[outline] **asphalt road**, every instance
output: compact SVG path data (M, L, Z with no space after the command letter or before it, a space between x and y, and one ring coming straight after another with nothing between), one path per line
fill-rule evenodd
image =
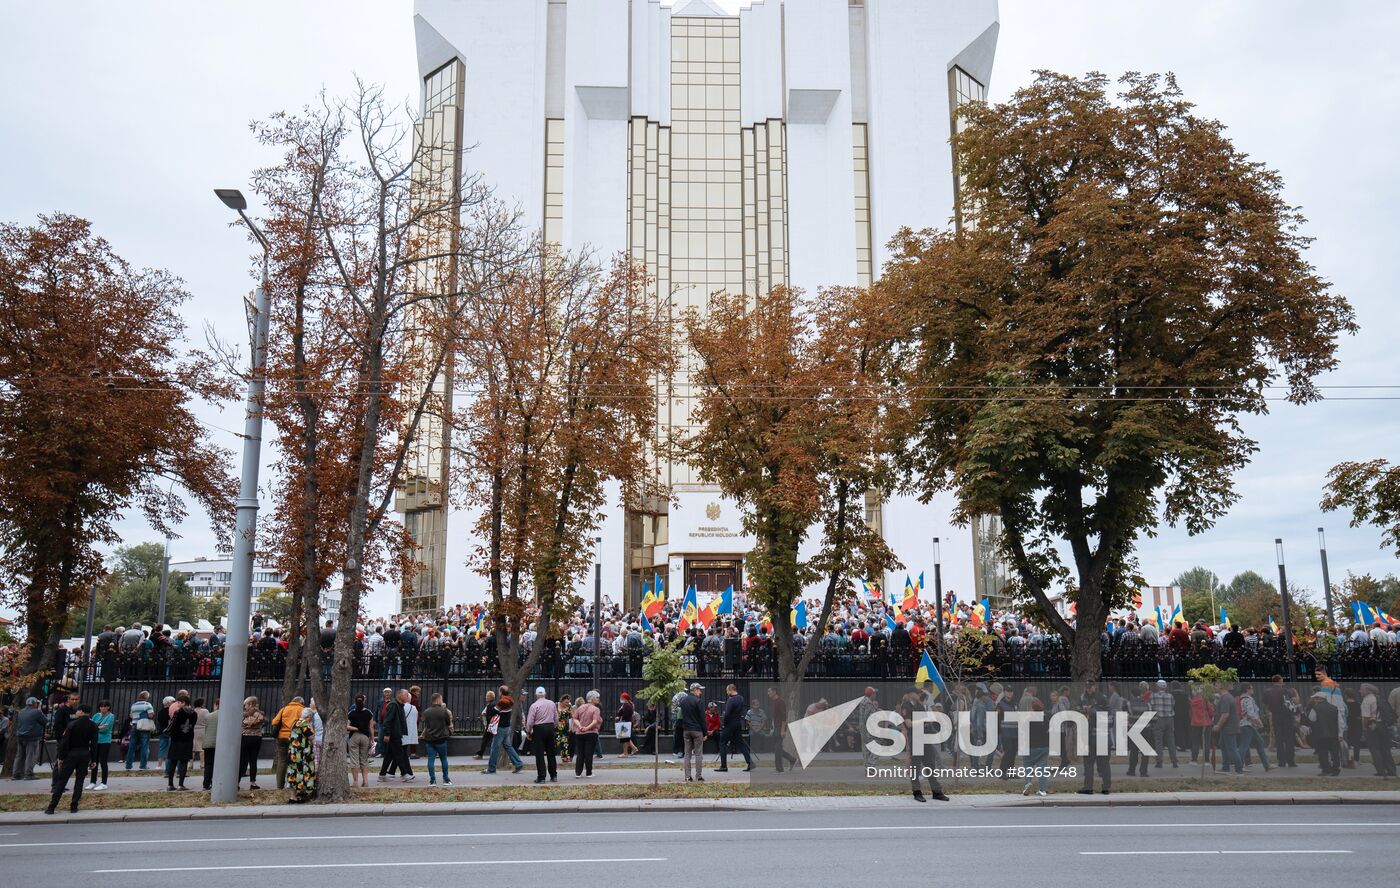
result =
M914 809L730 812L331 818L297 820L14 826L0 834L0 869L6 884L100 884L106 886L189 886L191 878L212 885L264 885L277 872L305 884L438 885L450 880L491 880L497 884L566 884L581 886L680 881L815 886L833 884L1025 886L1110 885L1156 873L1176 883L1219 884L1238 879L1275 888L1327 884L1380 885L1394 882L1393 851L1400 846L1400 806L1251 806L1064 809L974 809L931 806Z

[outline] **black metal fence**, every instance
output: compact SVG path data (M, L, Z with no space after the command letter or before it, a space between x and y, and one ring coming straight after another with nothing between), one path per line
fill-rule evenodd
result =
M172 648L160 653L107 649L84 663L76 653L67 653L57 670L84 685L84 698L111 700L116 712L124 712L143 689L157 701L181 688L212 703L218 695L222 661L216 652ZM439 692L457 716L459 726L475 729L486 691L498 686L499 664L490 649L393 652L356 658L353 691L375 701L384 687L420 687L424 696ZM1190 669L1209 663L1237 670L1242 681L1262 681L1278 674L1308 681L1319 663L1308 651L1289 663L1280 645L1268 644L1231 649L1205 644L1179 649L1129 644L1104 651L1101 674L1109 681L1184 679ZM588 652L565 655L550 647L527 679L530 686L544 686L556 701L566 694L577 697L596 687L602 694L606 714L624 691L633 694L642 687L642 652L601 658L598 681L593 678L594 660ZM995 645L981 665L949 679L1050 683L1070 680L1067 650L1053 638L1037 644ZM919 654L912 650L823 649L813 657L807 681L907 681L917 670ZM775 678L771 647L744 651L735 639L721 647L694 651L684 657L689 675L710 685L715 699L721 699L723 685L733 681L745 694L750 682ZM1342 649L1321 664L1338 680L1400 681L1400 645ZM281 650L252 649L248 657L248 693L272 710L280 706L286 655Z
M1208 642L1178 649L1147 645L1119 645L1104 651L1101 664L1103 677L1121 679L1184 678L1189 670L1207 664L1236 669L1242 679L1266 679L1275 674L1308 679L1320 661L1306 650L1289 662L1281 645L1273 641L1229 650ZM168 647L163 651L104 651L83 662L76 652L67 653L59 670L89 682L182 682L217 681L222 671L221 652ZM399 650L355 658L355 677L370 682L425 683L492 678L499 674L499 664L493 649L478 647L474 650L446 649L415 651ZM1007 646L999 640L976 667L958 670L968 678L1070 679L1068 650L1054 637L1043 642ZM895 648L830 648L814 654L807 675L812 678L889 680L914 674L922 651ZM689 673L699 678L776 678L772 646L764 645L745 651L736 638L718 646L691 651L684 657ZM1343 648L1321 662L1335 678L1384 680L1400 679L1400 645ZM545 650L531 675L530 681L590 681L594 674L594 657L589 653L564 654L552 646ZM286 669L286 653L278 649L252 649L248 657L249 681L280 681ZM645 654L639 651L601 657L597 674L608 679L640 679Z

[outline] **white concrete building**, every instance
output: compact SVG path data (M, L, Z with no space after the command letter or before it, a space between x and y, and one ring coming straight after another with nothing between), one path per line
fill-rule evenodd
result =
M823 286L868 283L887 257L884 245L900 227L947 226L954 217L955 186L949 137L958 102L986 98L999 26L996 0L416 0L415 28L427 138L471 147L464 162L562 247L608 256L624 249L645 263L678 310L703 305L719 287L759 296L778 283L814 291ZM604 523L602 560L604 593L633 600L644 579L663 571L672 591L694 582L702 591L742 583L742 556L753 545L740 531L738 510L678 462L658 467L676 498L646 514L624 514L618 504ZM931 567L931 538L941 536L945 583L969 591L975 574L971 533L948 525L948 501L924 506L898 499L869 505L868 513L914 575ZM465 516L449 534L443 497L403 497L406 524L423 527L427 565L410 594L420 603L479 598L483 583L466 572ZM686 424L692 399L684 373L658 405L667 424Z
M193 595L197 598L209 598L221 594L225 596L229 595L232 573L232 560L228 558L209 558L200 556L188 561L171 561L168 568L172 575L177 572L185 575ZM270 589L283 590L285 577L274 565L260 562L254 564L252 579L252 591L255 610L257 597L263 592ZM338 611L340 602L338 586L321 596L320 606L323 613L329 610Z

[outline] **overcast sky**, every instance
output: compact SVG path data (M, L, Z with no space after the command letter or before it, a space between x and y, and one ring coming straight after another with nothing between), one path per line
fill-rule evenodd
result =
M1395 152L1400 134L1400 4L1290 0L1167 4L1142 0L1001 0L1001 32L990 98L1002 99L1044 67L1065 72L1173 71L1202 113L1224 120L1239 147L1283 173L1289 198L1309 216L1313 262L1355 306L1363 332L1343 343L1341 368L1322 382L1329 386L1396 386L1388 390L1330 388L1328 401L1300 408L1279 403L1271 415L1246 422L1261 451L1237 480L1242 500L1214 530L1196 539L1169 528L1140 548L1143 571L1151 583L1166 584L1181 570L1204 563L1226 579L1245 568L1275 577L1272 540L1284 537L1292 582L1320 589L1315 528L1326 525L1334 583L1348 571L1385 573L1397 569L1393 553L1379 550L1379 533L1317 512L1327 467L1343 459L1395 456L1400 404L1400 377L1394 356L1394 282L1400 279ZM249 121L310 102L321 88L343 94L355 75L385 85L388 96L418 101L411 4L405 0L78 3L2 1L0 15L0 118L4 125L0 220L26 223L42 212L62 211L84 216L133 264L166 267L184 278L193 296L186 313L191 336L200 341L206 320L227 340L243 341L240 299L250 286L248 248L210 189L245 185L250 170L271 160L249 137ZM187 523L172 550L176 560L212 553L213 538L200 515ZM235 449L242 406L202 412L216 441ZM129 543L157 538L138 516L121 525ZM385 611L392 599L381 592L369 606ZM970 577L948 577L949 586L969 588Z

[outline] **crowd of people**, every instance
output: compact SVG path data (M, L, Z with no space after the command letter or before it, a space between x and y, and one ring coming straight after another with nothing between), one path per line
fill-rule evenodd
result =
M1064 673L1068 654L1059 634L1028 613L960 601L949 592L941 614L930 601L897 602L857 594L835 604L823 631L818 632L819 599L800 604L791 643L797 656L818 645L810 670L817 675L898 676L927 648L936 648L941 624L944 645L954 647L962 640L984 640L978 663L986 675L1052 675ZM591 608L583 606L541 639L536 621L526 621L518 639L511 635L508 642L522 659L540 644L540 675L586 676L592 673L595 658L602 661L604 675L638 676L649 641L686 640L685 649L698 675L773 675L775 644L771 617L737 591L724 611L698 607L687 613L677 596L646 609L604 600L596 639ZM499 667L498 637L484 605L458 605L431 613L364 620L353 627L356 677L392 680L422 676L465 677L495 674ZM1196 621L1149 619L1128 612L1110 619L1102 635L1104 674L1128 677L1143 669L1169 677L1183 677L1190 666L1219 661L1247 661L1260 677L1284 670L1285 647L1279 628ZM77 650L67 653L66 670L87 668L89 678L128 680L218 678L227 635L222 625L207 633L138 626L105 626L95 639L87 665ZM1400 678L1399 625L1374 624L1294 629L1294 657L1303 662L1322 661L1337 674L1358 662L1377 675ZM290 639L286 629L255 613L250 632L250 676L265 678L280 676ZM339 632L333 620L313 633L315 643L328 654Z

